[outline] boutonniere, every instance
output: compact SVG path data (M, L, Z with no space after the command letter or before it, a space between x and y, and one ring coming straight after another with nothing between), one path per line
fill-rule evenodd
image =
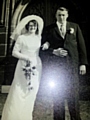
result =
M73 34L74 32L74 28L70 28L67 32L70 34Z

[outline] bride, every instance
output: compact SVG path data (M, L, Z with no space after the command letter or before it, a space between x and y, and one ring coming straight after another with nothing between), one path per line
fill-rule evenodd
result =
M29 15L21 20L21 22L19 23L11 36L11 38L16 40L12 53L13 56L17 58L18 58L18 63L17 63L15 71L14 76L10 90L5 103L4 106L2 113L2 117L1 120L32 120L32 114L37 93L39 88L41 72L42 70L42 65L41 60L39 56L39 49L41 45L41 36L43 28L43 21L41 17L34 15ZM24 29L24 34L22 34L22 32Z

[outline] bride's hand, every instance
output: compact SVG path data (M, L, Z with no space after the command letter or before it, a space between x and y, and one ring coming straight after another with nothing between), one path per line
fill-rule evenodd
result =
M35 57L29 57L26 61L29 63L31 63L31 66L36 66L37 64L37 58Z
M50 45L49 42L45 42L41 47L42 47L42 50L47 50L48 49Z

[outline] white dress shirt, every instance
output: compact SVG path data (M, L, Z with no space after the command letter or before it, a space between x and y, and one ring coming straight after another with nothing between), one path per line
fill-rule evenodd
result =
M66 22L63 23L65 24L62 24L57 21L56 23L60 32L61 35L64 39L66 32ZM62 33L63 31L63 35ZM61 27L62 27L63 28L61 28ZM62 32L61 30L62 29Z

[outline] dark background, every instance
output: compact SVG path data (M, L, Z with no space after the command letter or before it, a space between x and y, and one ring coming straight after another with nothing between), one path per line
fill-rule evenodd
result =
M89 1L71 0L19 0L15 0L17 1L15 5L15 9L17 8L18 4L22 1L22 3L23 5L29 2L28 6L27 7L23 13L21 19L26 16L30 14L35 14L41 16L44 20L44 28L55 21L55 15L56 9L60 6L67 7L69 10L69 16L68 20L78 23L82 31L83 35L85 39L86 46L87 52L88 62L89 64L87 66L87 74L83 76L80 76L80 82L81 90L80 95L81 93L81 98L88 99L90 95L90 51L89 53L90 49L89 30ZM9 28L7 46L7 54L4 60L2 61L1 62L0 66L4 65L4 70L2 80L3 81L2 84L5 85L10 85L12 83L15 67L17 60L11 56L10 39L10 25L11 21L10 20L9 23ZM2 12L2 8L1 8L3 0L1 0L0 9L0 15ZM1 69L1 73L0 78L2 75L2 68L0 68ZM10 19L11 20L12 20L12 15ZM4 28L1 28L1 32L2 30ZM4 41L4 40L5 39L1 40ZM5 17L7 17L6 15Z

